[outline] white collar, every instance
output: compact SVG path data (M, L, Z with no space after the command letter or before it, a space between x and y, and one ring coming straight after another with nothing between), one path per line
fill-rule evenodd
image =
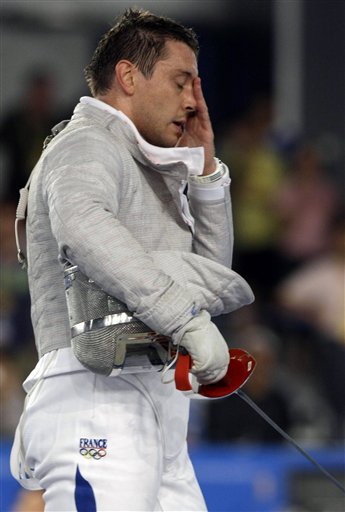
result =
M106 103L98 99L87 96L80 97L80 103L91 105L107 112L111 113L126 123L132 130L141 151L154 165L165 165L183 161L188 168L189 174L198 175L202 174L204 163L204 147L198 147L191 148L187 147L180 147L164 148L153 145L149 143L141 136L133 122L125 114Z

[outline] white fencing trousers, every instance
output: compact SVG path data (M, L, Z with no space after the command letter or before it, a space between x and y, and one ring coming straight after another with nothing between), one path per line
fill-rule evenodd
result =
M146 373L116 377L103 377L84 370L47 376L39 381L32 393L28 395L24 412L17 430L11 456L11 471L24 487L31 489L44 489L45 512L161 511L205 511L206 507L187 452L186 440L189 400L175 389L174 384L161 384L161 373Z

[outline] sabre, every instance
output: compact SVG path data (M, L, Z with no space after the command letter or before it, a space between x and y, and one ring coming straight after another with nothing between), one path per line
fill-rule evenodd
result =
M269 424L289 442L319 470L329 479L345 494L345 487L306 451L289 435L281 428L244 392L240 388L235 392L239 396L248 404Z
M186 353L180 353L177 360L175 371L175 380L176 388L188 394L198 394L205 397L213 399L218 399L223 398L235 393L243 400L285 439L291 444L328 479L340 490L345 494L345 487L306 451L288 434L280 427L241 389L250 377L254 370L256 363L255 359L245 350L235 348L229 350L230 358L230 362L227 374L217 383L206 385L198 385L195 380L191 384L190 375L193 378L190 373L190 369L192 365L191 357Z

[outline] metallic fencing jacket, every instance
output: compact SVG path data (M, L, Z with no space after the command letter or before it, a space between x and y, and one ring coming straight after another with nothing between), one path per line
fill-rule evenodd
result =
M54 349L70 347L70 328L64 288L63 261L71 262L109 294L121 300L135 316L155 331L171 337L201 309L207 309L211 315L226 313L253 301L253 294L247 283L231 269L233 242L233 230L229 187L225 187L224 199L200 200L197 195L189 194L189 208L194 221L194 233L186 222L181 204L181 190L188 181L189 171L185 161L179 161L165 164L154 163L142 150L131 127L122 119L91 105L79 103L68 125L48 144L34 170L29 193L27 228L28 275L31 299L32 320L39 357Z

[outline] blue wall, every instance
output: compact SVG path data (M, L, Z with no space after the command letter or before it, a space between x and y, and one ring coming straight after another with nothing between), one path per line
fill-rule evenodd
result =
M313 495L309 499L310 503L324 501L327 492L332 503L344 504L335 509L323 508L331 512L345 509L345 495L293 447L289 446L280 447L227 445L207 445L191 451L194 466L210 512L286 512L288 506L292 506L292 487L295 477L304 478L313 477L316 482L313 488ZM344 447L307 450L311 455L334 476L342 479L344 484L345 461L344 456ZM320 509L313 508L313 512Z

